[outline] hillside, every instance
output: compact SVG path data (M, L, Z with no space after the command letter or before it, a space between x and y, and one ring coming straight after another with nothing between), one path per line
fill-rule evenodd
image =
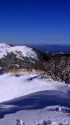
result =
M46 53L36 50L36 49L25 46L16 46L5 44L0 44L0 67L3 67L3 70L1 69L3 72L19 72L23 70L27 71L32 72L34 71L43 75L47 75L52 77L55 80L61 81L65 81L66 83L70 83L70 53Z
M25 125L69 125L70 119L70 84L69 86L70 80L70 53L44 53L34 48L32 48L25 46L16 46L5 44L0 44L0 125L10 125L14 125L19 124L16 122L18 122L22 123L19 125L23 125L22 121L23 121Z

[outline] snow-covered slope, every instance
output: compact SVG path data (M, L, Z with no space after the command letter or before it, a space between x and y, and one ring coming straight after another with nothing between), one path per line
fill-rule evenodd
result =
M21 56L19 57L28 57L29 58L30 57L36 59L38 59L37 55L33 50L32 48L25 46L12 46L7 44L1 43L0 44L0 58L3 58L5 54L6 56L8 52L9 53L13 52L17 57Z
M39 75L35 74L29 74L28 72L22 76L19 76L13 73L4 74L0 75L0 118L4 118L2 119L0 119L0 124L3 125L4 125L5 122L8 125L14 125L16 124L16 120L17 118L22 120L27 125L27 124L32 125L37 125L37 123L42 123L45 119L47 122L51 121L51 124L49 125L59 125L58 123L69 123L70 121L70 119L68 115L70 113L70 109L63 106L65 106L70 107L70 97L69 93L70 91L70 87L69 85L64 83L65 82L58 82L53 80L49 77L43 77ZM53 106L55 105L62 105L60 106ZM42 109L40 109L44 107L46 108ZM31 109L31 110L25 110L27 109ZM10 114L10 113L14 113L15 114ZM39 110L35 110L36 107L36 109L38 109ZM52 105L51 106L51 107L48 106ZM42 125L44 124L39 124ZM34 109L33 111L32 109ZM9 112L9 116L8 114ZM67 124L63 124L65 125ZM11 120L8 120L9 119Z
M29 74L18 77L14 74L9 74L11 73L7 74L0 75L0 102L2 102L13 99L26 95L36 92L47 90L56 90L66 94L67 96L68 94L70 89L69 85L67 85L64 83L59 82L55 81L53 81L53 80L49 78L45 79L41 79L41 77L39 76L36 75L38 74Z
M39 73L39 75L31 72L29 73L26 69L26 72L22 72L22 75L20 75L13 73L9 73L2 71L5 69L3 69L6 64L8 64L8 66L11 59L12 58L9 58L10 53L13 53L16 55L13 60L13 63L15 63L15 58L18 58L17 61L22 59L22 63L23 65L23 61L25 65L22 66L29 65L29 63L28 61L30 57L30 62L32 57L33 59L36 59L36 63L38 60L39 65L42 66L40 63L39 59L38 59L40 55L38 55L39 53L35 50L26 46L14 46L6 44L0 44L0 62L2 59L1 65L2 67L0 67L0 118L3 118L4 116L4 119L0 119L0 125L16 125L16 120L17 118L22 120L25 124L26 125L38 125L39 122L39 125L44 125L44 120L46 121L46 125L69 125L70 121L70 85L63 82L60 82L52 80L49 76L42 74ZM8 58L2 58L7 55L8 53ZM48 66L50 71L54 68L49 68L49 64ZM69 71L69 66L65 66L68 68ZM27 65L26 63L26 59L27 59ZM30 69L31 67L31 63L30 64ZM31 109L32 110L27 110L27 109ZM53 64L53 63L51 65L55 66ZM10 114L11 113L13 113L15 114ZM26 57L28 57L27 58L23 58ZM10 113L8 115L6 114ZM45 56L44 54L43 57ZM63 62L62 65L63 67ZM39 110L34 110L37 109ZM21 62L20 60L19 62ZM67 63L65 64L67 65ZM66 70L65 71L66 73ZM53 72L52 73L53 75ZM3 73L5 74L2 74ZM45 109L42 109L43 108Z
M70 125L70 113L67 113L67 110L70 111L70 109L65 108L67 107L55 106L49 106L43 109L33 110L21 110L17 112L12 114L8 114L3 117L5 118L0 119L0 125L15 125L18 123L16 122L20 120L20 123L24 123L26 125L39 125L37 124L42 125ZM4 108L3 112L5 110ZM22 125L24 124L19 124ZM60 109L62 110L59 110Z

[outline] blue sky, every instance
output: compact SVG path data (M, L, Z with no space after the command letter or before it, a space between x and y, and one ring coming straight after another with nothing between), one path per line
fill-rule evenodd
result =
M19 44L17 43L23 44L21 43L28 44L64 44L70 44L70 4L69 0L0 0L0 42L15 43Z

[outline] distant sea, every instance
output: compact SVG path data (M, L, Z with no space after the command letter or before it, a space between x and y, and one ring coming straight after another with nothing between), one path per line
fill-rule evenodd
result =
M28 45L31 47L39 50L45 52L70 52L70 44L68 45L41 45L37 44L39 45Z

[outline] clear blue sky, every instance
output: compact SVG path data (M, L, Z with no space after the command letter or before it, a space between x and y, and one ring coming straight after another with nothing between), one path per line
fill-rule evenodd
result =
M28 43L37 44L41 43L48 44L70 44L70 0L0 0L0 42L18 43Z

